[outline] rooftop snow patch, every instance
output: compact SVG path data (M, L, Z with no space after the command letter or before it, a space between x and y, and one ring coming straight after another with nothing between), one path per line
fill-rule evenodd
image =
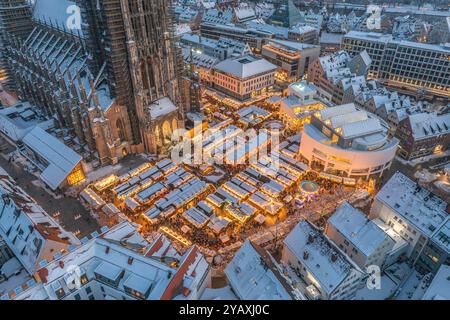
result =
M79 28L76 26L71 26L69 18L74 17L77 13L79 9L75 2L70 0L32 0L29 2L34 3L33 18L37 20L43 20L51 23L59 28L70 32L74 34L78 34L82 35L81 23Z
M234 291L240 299L249 300L292 300L291 295L280 281L276 274L279 270L274 271L267 267L263 258L258 252L250 241L246 241L239 251L236 254L225 270L228 280Z
M242 57L235 59L229 59L222 62L216 65L215 69L232 75L238 78L244 79L276 70L277 68L276 66L264 59L259 59L253 56L249 55L248 56Z

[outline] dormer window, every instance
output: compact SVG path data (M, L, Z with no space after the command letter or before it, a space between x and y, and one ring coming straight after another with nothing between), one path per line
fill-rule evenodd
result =
M117 287L118 284L120 280L123 275L123 269L117 266L107 262L102 262L95 270L94 272L96 279L102 282L111 286Z
M55 281L52 285L52 289L54 290L55 294L56 295L58 299L60 299L64 298L66 294L64 290L59 281Z
M125 281L123 285L124 287L125 292L139 299L147 299L152 287L152 282L149 280L141 277L134 274L131 274Z

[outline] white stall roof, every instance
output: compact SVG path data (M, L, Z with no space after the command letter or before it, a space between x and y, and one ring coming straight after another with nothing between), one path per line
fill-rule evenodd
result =
M80 162L83 158L70 148L56 138L39 127L35 127L32 131L27 134L23 139L23 143L41 157L48 161L49 165L41 174L41 178L51 189L56 190L65 180Z

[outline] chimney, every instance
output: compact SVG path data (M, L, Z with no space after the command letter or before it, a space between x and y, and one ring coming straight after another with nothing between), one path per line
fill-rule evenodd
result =
M315 238L314 239L314 235L310 233L308 236L308 239L307 244L309 244L313 243Z
M186 297L188 297L191 291L189 288L183 287L183 295Z
M304 251L303 255L303 259L306 260L308 260L309 256L309 252L308 251Z
M336 262L338 258L337 254L334 252L333 252L331 256L331 260L332 262Z

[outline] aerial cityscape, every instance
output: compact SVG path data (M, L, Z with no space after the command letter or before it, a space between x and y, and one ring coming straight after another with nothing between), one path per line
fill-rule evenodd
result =
M0 300L174 300L181 301L242 300L450 300L450 2L441 0L0 0Z

